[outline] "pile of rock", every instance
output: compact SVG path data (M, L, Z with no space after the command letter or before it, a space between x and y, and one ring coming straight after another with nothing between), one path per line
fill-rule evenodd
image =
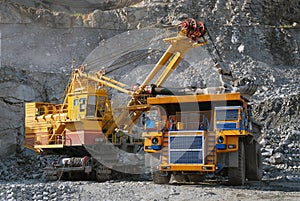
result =
M63 201L72 200L80 200L80 197L78 193L79 186L83 184L82 182L57 182L43 183L28 181L23 181L22 183L18 182L14 183L1 183L0 188L0 200L7 200L11 201L18 200L65 200Z
M30 155L25 155L21 156L14 156L3 159L0 160L1 161L0 166L0 180L7 181L14 181L35 180L43 180L43 168L52 163L52 161L57 157L55 156L50 156Z
M255 119L263 124L262 134L261 137L262 153L264 160L265 179L271 179L295 181L300 181L300 117L300 108L299 106L300 94L292 94L284 96L273 91L272 95L270 97L255 103L253 108L253 112Z
M264 179L268 180L272 180L274 179L279 180L300 181L300 129L293 127L285 127L282 129L264 129L263 132L264 137L261 142L263 147L262 150L264 169L265 173Z

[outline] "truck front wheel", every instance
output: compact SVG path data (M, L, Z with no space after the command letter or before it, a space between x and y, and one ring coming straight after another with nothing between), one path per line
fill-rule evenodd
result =
M153 182L156 184L168 184L170 180L171 174L168 173L165 175L159 171L154 171L152 172Z
M240 185L244 185L245 181L245 149L243 140L240 139L239 141L238 156L238 167L232 167L228 168L228 176L229 184L232 185L236 186Z
M255 141L251 144L249 144L245 146L246 150L246 176L248 180L253 181L260 181L263 175L262 162L262 157L259 143Z

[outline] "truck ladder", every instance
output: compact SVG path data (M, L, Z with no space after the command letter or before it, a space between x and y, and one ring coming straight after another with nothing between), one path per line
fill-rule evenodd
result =
M169 155L168 142L169 144L168 139L168 132L163 132L163 147L161 151L162 152L161 155L162 159L161 157L161 164L168 164L169 162Z
M216 160L216 156L215 143L215 132L209 131L208 130L205 142L205 164L208 165L214 165Z

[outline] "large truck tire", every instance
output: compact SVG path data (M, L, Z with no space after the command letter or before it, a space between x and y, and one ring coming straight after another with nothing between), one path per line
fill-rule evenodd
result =
M238 167L229 167L228 170L228 175L229 185L239 186L240 185L244 185L246 179L245 174L246 169L245 166L245 149L243 140L239 139L238 154Z
M168 174L164 175L159 171L153 171L152 174L153 182L156 184L168 184L170 180L171 175L167 173Z
M160 153L154 153L146 155L146 160L145 160L148 164L147 163L146 167L150 166L150 168L152 179L155 184L169 184L171 176L171 174L167 172L168 173L163 173L158 169L160 162Z
M260 146L258 142L255 141L251 144L246 145L246 168L246 176L249 181L260 181L263 175L262 162L262 158Z

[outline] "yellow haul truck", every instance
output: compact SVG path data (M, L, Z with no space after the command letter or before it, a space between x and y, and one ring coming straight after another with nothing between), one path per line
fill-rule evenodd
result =
M204 24L189 18L182 23L182 33L189 38L196 44L202 44L198 41L203 39L205 46L215 63L214 69L218 72L221 86L217 87L203 88L175 88L171 89L162 87L163 82L155 82L152 86L152 97L147 98L147 102L149 109L144 115L145 129L143 134L144 140L144 150L153 156L148 161L152 161L152 167L153 179L155 183L169 183L171 175L178 181L199 181L204 180L206 176L220 175L227 176L230 184L235 185L243 185L246 179L251 180L260 180L262 176L262 164L260 148L258 142L258 138L260 134L260 127L251 119L251 107L248 103L248 99L256 90L257 86L250 81L241 79L234 80L229 67L225 65L207 29ZM174 54L186 53L187 49L181 50L185 45L179 40L174 40L178 47ZM177 67L170 62L171 69Z
M257 139L259 132L258 126L251 122L251 107L248 103L247 99L243 98L240 93L225 93L221 94L211 93L205 94L181 95L165 95L153 97L147 99L150 109L145 116L144 148L146 152L153 154L158 160L152 167L154 183L168 183L172 175L180 181L203 181L207 175L217 175L228 176L229 183L233 185L243 185L246 179L251 180L260 180L262 176L262 165L260 148Z

